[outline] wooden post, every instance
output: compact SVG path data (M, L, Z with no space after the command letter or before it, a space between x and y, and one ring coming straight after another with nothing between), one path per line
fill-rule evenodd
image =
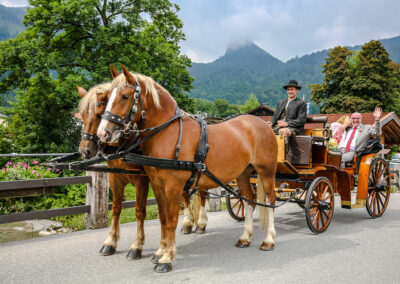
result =
M208 196L212 197L212 198L208 199L209 209L210 213L211 212L221 211L221 198L213 198L213 197L217 197L215 195L211 194ZM221 195L221 187L217 187L219 188L216 188L209 190L209 193L213 193L219 195Z
M103 228L107 227L108 223L108 204L109 184L109 180L108 173L102 172L86 172L86 175L92 177L92 184L87 184L86 197L86 205L90 205L90 213L85 213L85 227L92 229Z

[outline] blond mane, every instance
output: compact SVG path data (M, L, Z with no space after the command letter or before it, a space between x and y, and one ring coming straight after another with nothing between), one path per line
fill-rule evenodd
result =
M91 116L95 113L98 105L97 96L97 94L103 93L110 89L111 85L111 83L103 83L95 86L91 88L85 96L80 100L78 108L78 112L82 115L85 113L88 113L90 117Z
M162 86L158 84L150 77L141 74L135 73L130 72L130 73L136 81L141 81L145 86L145 94L146 96L149 92L151 94L154 102L154 104L157 108L161 107L158 93L156 89L156 85L160 88L166 92L167 92ZM110 90L111 89L112 90L117 87L117 91L126 86L128 82L125 75L122 73L119 75L112 81Z

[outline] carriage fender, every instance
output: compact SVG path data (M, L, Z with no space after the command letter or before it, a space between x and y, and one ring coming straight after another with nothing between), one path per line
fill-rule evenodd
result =
M367 195L368 187L369 172L370 166L376 154L369 154L362 157L359 166L358 182L357 195L357 199L361 199L365 200Z

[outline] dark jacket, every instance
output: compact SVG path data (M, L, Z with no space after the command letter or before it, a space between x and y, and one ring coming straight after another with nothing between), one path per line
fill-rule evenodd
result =
M303 100L296 97L293 101L290 102L286 111L286 120L289 125L288 127L294 130L298 136L304 134L304 124L306 123L307 111L307 105ZM273 126L275 126L286 106L288 99L280 100L277 105L276 110L273 116L270 121L272 122Z

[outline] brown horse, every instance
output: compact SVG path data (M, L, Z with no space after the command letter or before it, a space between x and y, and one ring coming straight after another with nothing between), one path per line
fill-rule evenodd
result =
M137 220L137 229L136 240L131 246L126 258L130 260L140 259L145 239L144 228L144 222L146 215L146 206L149 187L149 180L147 176L143 176L127 174L109 173L109 180L113 195L112 218L109 234L100 251L101 255L111 255L115 252L120 233L119 221L122 208L125 186L130 183L135 185L136 193L136 202L135 213ZM80 143L79 150L83 157L87 159L95 156L98 150L96 132L107 102L110 83L104 83L91 88L88 93L83 87L78 87L78 92L82 99L79 106L79 112L82 118L84 125L82 139ZM113 160L106 163L111 168L138 169L138 166L119 160Z
M254 201L254 195L251 188L250 179L251 172L255 169L260 179L257 196L264 204L266 195L271 205L275 204L274 179L277 163L277 142L273 132L266 122L256 116L244 115L209 127L208 134L209 151L205 162L208 170L226 184L236 178L241 195ZM138 130L142 130L161 125L174 117L177 107L176 102L166 90L147 76L129 73L123 66L123 72L112 83L113 92L108 102L106 111L123 118L128 118L131 123L137 123ZM188 171L164 169L153 166L145 166L144 170L148 174L158 203L161 226L161 235L160 248L156 251L154 259L158 260L155 268L156 272L166 272L172 270L172 263L176 255L175 234L178 219L179 205L184 186L191 175ZM143 143L144 156L173 159L179 135L179 121L175 120L165 128ZM181 148L179 160L193 161L195 152L200 139L200 126L190 115L183 115L183 128ZM266 236L260 248L264 250L273 250L275 233L273 210L269 208L260 210L260 218L266 230ZM244 231L235 245L239 247L249 247L253 233L253 207L245 201L245 214ZM102 119L97 134L102 142L115 143L121 126L110 121ZM199 190L207 190L216 187L216 183L207 176L203 174L199 181ZM135 96L135 83L140 85L140 94ZM139 132L142 139L147 136L149 132ZM142 112L145 111L145 118Z
M146 215L146 209L149 181L147 176L141 176L126 174L110 173L109 178L110 184L113 194L112 219L109 235L100 251L101 255L110 255L114 253L117 246L117 242L119 238L119 220L122 208L124 188L130 183L136 186L136 205L135 212L138 222L136 239L127 255L127 259L132 260L140 258L145 239L144 230L144 222ZM83 87L78 87L78 93L82 98L79 105L79 112L84 124L82 139L80 143L79 150L82 156L87 159L94 157L97 154L98 148L96 132L106 105L108 99L110 83L104 83L91 88L88 93ZM191 233L193 225L196 224L196 233L204 233L206 226L207 218L206 214L202 219L198 218L200 206L204 207L206 199L197 197L193 198L195 208L194 212L191 210L190 201L187 197L183 198L185 207L184 211L185 217L182 225L181 232L185 234ZM133 170L142 168L120 160L112 160L107 162L110 168L120 168ZM114 78L119 74L112 66L111 71ZM132 137L123 143L130 143ZM121 141L126 138L120 138Z

